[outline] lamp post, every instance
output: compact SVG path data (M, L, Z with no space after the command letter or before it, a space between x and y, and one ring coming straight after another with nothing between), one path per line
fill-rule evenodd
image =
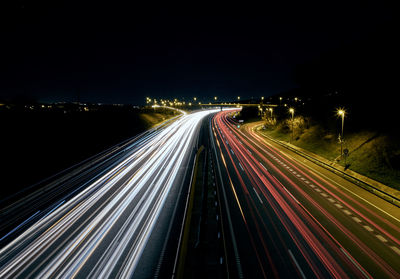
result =
M271 114L271 120L273 116L273 109L271 108L269 108L269 110Z
M341 142L341 156L343 156L343 149L344 133L344 124L345 110L340 108L340 109L337 110L337 112L338 116L342 118L342 122L341 135L340 144Z
M289 112L291 113L292 117L292 131L291 142L293 141L294 133L294 108L289 108Z

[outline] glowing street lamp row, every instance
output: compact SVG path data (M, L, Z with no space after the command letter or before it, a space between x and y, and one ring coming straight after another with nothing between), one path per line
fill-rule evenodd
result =
M160 106L168 106L166 105L173 106L180 106L187 105L191 106L192 104L194 105L197 100L197 97L193 97L193 102L191 102L179 101L178 99L174 99L173 101L166 99L167 100L161 99L160 100L149 98L151 97L146 97L146 104L149 105L153 104L155 105L159 103L162 105ZM217 101L219 97L215 96L214 96L214 101ZM203 103L199 101L197 104L200 105ZM237 99L240 100L240 96L238 96ZM264 98L265 97L262 97L262 101Z

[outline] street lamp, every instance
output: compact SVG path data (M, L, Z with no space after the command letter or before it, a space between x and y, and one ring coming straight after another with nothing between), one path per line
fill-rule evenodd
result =
M341 156L343 156L343 149L344 133L344 123L345 113L346 113L344 109L340 108L337 111L337 115L342 118L342 122L341 137L340 141L341 145Z
M273 115L273 109L271 108L269 108L269 110L271 114L271 119Z
M294 135L294 108L289 108L289 112L291 113L292 117L292 132L291 141L293 141Z
M215 102L217 99L216 95L214 98Z
M238 96L237 99L240 100L240 96Z

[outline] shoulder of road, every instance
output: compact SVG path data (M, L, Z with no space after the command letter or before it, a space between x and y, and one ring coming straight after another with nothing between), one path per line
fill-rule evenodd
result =
M309 151L296 146L287 142L281 141L268 136L263 133L258 133L268 139L286 148L311 161L353 182L357 185L369 191L393 204L400 207L400 191L390 187L370 178L362 175L354 171L347 169L340 165L323 157ZM258 132L261 128L261 124L255 127Z

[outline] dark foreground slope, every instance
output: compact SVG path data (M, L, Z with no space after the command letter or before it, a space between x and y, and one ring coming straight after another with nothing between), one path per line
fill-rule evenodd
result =
M129 106L98 106L65 104L54 106L34 104L36 105L4 105L0 107L1 131L0 143L2 168L0 170L1 181L0 196L5 197L77 163L147 129L155 124L173 116L173 112L140 109Z

